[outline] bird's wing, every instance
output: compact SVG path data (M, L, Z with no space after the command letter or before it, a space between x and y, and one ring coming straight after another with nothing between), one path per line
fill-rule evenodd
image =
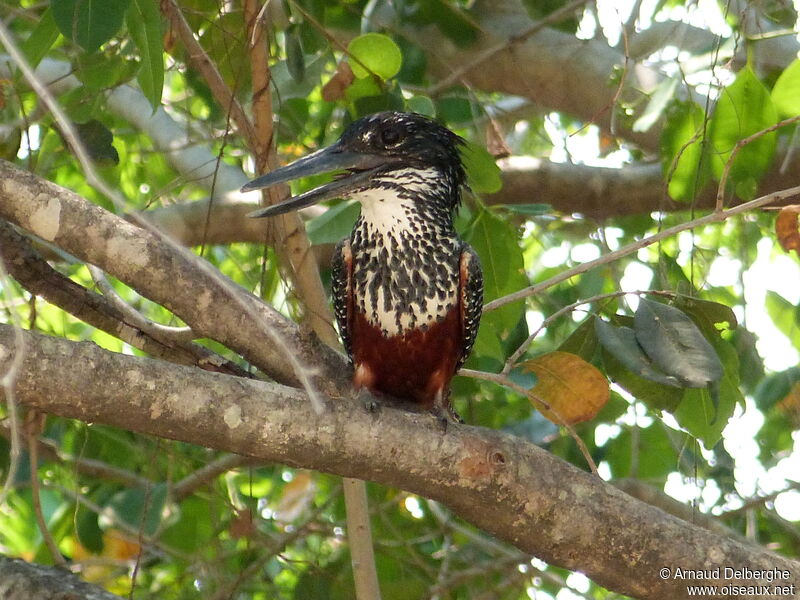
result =
M462 346L463 350L456 366L456 371L461 368L469 355L477 337L483 304L483 277L479 257L469 245L465 244L461 248L460 263L459 299L460 304L463 342Z
M353 306L352 287L352 256L349 239L345 238L338 243L334 251L332 261L332 295L334 311L339 331L347 355L352 361L352 341L350 335L352 323Z

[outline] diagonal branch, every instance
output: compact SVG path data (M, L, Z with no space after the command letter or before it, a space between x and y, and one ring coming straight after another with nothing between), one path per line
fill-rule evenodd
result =
M340 381L342 390L346 389L344 365L337 353L326 348L308 336L301 334L294 324L245 290L216 272L198 265L196 258L176 251L173 245L150 232L135 226L63 188L43 180L4 161L0 161L0 216L85 261L95 265L134 288L142 295L166 307L191 326L198 335L214 339L240 354L277 381L299 385L298 376L286 356L276 345L272 334L280 336L298 353L294 357L303 364L320 366L319 374L329 381ZM237 301L232 301L228 290L236 290ZM258 315L259 322L255 324L253 315Z
M782 585L800 584L800 564L753 546L704 530L643 503L520 438L482 428L454 425L444 434L430 415L408 413L386 408L374 415L351 403L336 402L325 416L315 413L303 392L276 384L211 373L154 360L111 353L89 343L80 343L24 332L28 349L16 382L17 399L30 408L70 418L77 418L319 471L366 478L435 499L485 531L554 565L582 571L604 587L642 599L685 598L687 580L662 574L661 569L750 569L750 574L702 582L711 585L771 585L770 573L788 571L789 580L780 580ZM10 361L14 345L12 326L0 325L0 370ZM767 593L764 598L781 597Z

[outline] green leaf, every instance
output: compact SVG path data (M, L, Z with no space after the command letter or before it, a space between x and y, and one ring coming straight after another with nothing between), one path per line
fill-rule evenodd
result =
M159 483L147 490L140 488L127 489L117 493L110 499L107 506L115 516L123 522L136 529L141 529L146 536L154 535L161 522L162 514L166 502L167 484Z
M93 119L87 122L75 125L76 132L86 148L90 157L95 161L103 165L119 163L119 156L117 151L112 144L113 140L113 135L111 131L98 120Z
M436 116L436 109L434 104L430 97L421 95L415 95L407 100L407 107L409 111L424 115L433 118Z
M709 127L709 138L712 149L712 170L717 179L722 177L727 162L731 159L734 148L739 141L774 125L777 121L777 113L767 89L759 80L750 67L746 66L738 74L734 82L722 91ZM774 131L756 138L738 151L730 169L729 182L738 193L752 191L753 185L750 180L758 181L770 165L776 148L777 138ZM743 182L745 187L738 189L736 185Z
M667 117L660 140L662 159L662 169L668 184L667 190L670 197L677 201L688 201L694 198L705 186L710 177L710 161L704 154L704 140L703 136L704 120L704 110L695 103L678 102L674 104Z
M780 118L788 118L800 115L800 59L795 59L781 74L778 78L772 90L771 97L774 106Z
M635 374L621 363L615 356L603 348L602 357L606 372L611 379L633 396L640 400L651 409L655 411L665 410L672 413L679 404L685 393L684 389L661 384L644 378Z
M493 156L482 146L467 141L460 149L461 157L467 174L468 184L473 191L480 194L490 194L499 191L502 186L501 172Z
M59 29L53 17L53 13L51 8L47 8L42 14L37 24L26 40L21 44L21 48L32 68L36 68L53 45L57 40L60 34Z
M622 365L636 375L647 380L673 387L680 387L679 381L673 376L664 374L653 368L651 361L638 342L634 330L628 327L612 325L597 317L594 321L596 335L603 348L616 358Z
M154 112L160 106L164 80L164 65L162 43L161 20L159 9L155 0L131 0L131 4L126 13L126 21L128 30L138 49L141 57L141 65L136 79L143 93L150 103Z
M476 214L475 218L464 233L464 239L473 247L480 257L484 276L484 302L488 302L528 286L528 279L525 273L522 251L517 240L517 233L511 225L498 218L489 211L482 208ZM523 316L524 304L521 300L484 314L482 329L495 329L502 337L508 334Z
M306 230L310 240L314 245L330 243L336 243L348 236L351 232L360 212L360 204L356 201L343 202L329 209L319 216L312 219L308 222Z
M348 46L348 61L356 78L364 78L372 74L379 76L382 80L388 80L399 72L402 62L402 55L400 49L392 39L385 35L377 33L367 33L353 39Z
M103 550L104 543L102 538L103 533L98 524L98 514L79 505L77 518L75 519L76 532L77 537L81 545L89 551L98 554Z
M595 327L594 319L590 317L584 320L567 339L565 339L557 349L561 351L578 355L588 362L592 360L598 344L598 338Z
M676 308L641 297L634 319L634 328L636 340L655 365L668 375L673 376L685 386L693 388L705 387L720 380L723 374L723 368L717 353L690 318L683 312Z
M650 98L647 106L642 114L634 123L632 129L637 132L646 132L655 124L665 111L669 103L673 98L678 83L680 79L680 74L677 74L671 78L665 80L660 83Z
M658 421L649 426L637 429L635 437L631 428L625 428L619 436L609 445L605 459L608 463L614 479L633 477L651 482L663 481L669 473L677 469L678 465L678 457L664 425Z
M795 347L800 349L800 308L789 301L779 294L771 290L767 290L765 298L765 307L767 312L777 329L786 336Z
M774 406L788 395L793 387L800 379L800 368L796 367L792 367L784 371L768 375L758 386L753 395L757 407L762 411L766 411Z
M63 35L89 52L93 52L117 33L122 25L125 13L130 0L105 0L101 2L97 0L51 0L51 8L54 19L59 29Z
M305 77L305 60L298 26L292 25L285 31L285 45L287 60L287 65L290 74L296 83L302 83Z
M738 327L737 319L733 310L728 306L722 303L685 296L677 296L674 301L673 305L690 316L695 323L699 326L702 331L719 331L722 329L732 330Z
M714 401L708 389L688 389L680 404L673 414L679 424L693 436L701 441L707 449L713 448L719 441L738 400L742 398L737 388L731 388L726 377L722 382L718 402Z
M126 71L126 62L121 56L115 55L108 56L103 53L84 53L78 56L75 66L75 76L88 88L95 92L111 87L122 78Z

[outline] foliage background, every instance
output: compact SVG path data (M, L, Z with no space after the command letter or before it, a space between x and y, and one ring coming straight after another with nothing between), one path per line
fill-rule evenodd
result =
M800 114L797 12L786 3L636 2L631 10L584 2L304 2L271 2L266 9L277 149L287 161L331 142L354 117L384 109L413 110L435 116L473 143L469 163L472 189L459 216L458 228L483 258L489 302L703 213L716 199L720 179L726 206L797 184L796 129L793 122L757 137L732 156L736 142ZM526 299L487 313L469 368L496 374L532 332L539 333L520 361L560 349L578 354L618 382L597 417L575 427L604 478L631 486L632 479L690 504L695 514L712 514L732 530L792 558L800 552L796 513L784 508L797 501L798 372L798 267L774 243L774 212L755 211L672 237L614 262L603 263ZM88 579L124 595L135 579L135 597L350 598L352 586L340 485L334 477L272 465L255 465L202 448L70 420L47 418L35 468L26 452L0 512L0 551L44 564L53 561L34 517L36 495L59 551ZM302 315L302 303L279 269L269 224L248 222L243 216L257 201L235 192L253 170L245 137L190 61L174 25L154 0L113 0L97 11L76 0L0 4L0 16L49 82L104 179L126 199L125 212L142 212L227 275L295 319ZM369 485L379 575L385 597L619 598L579 575L541 563L455 519L440 505L395 489ZM591 314L626 323L638 295L604 297L544 322L560 308L621 290L660 290L712 339L725 369L718 420L704 391L667 388L632 376L598 345ZM0 120L0 156L110 209L117 209L88 182L51 113L4 56ZM519 434L584 469L587 463L571 437L532 408L529 399L495 383L460 376L453 384L456 407L467 422ZM185 0L179 10L236 99L246 106L250 97L249 47L240 3ZM4 279L2 321L73 340L90 340L116 353L140 351L28 293L20 284ZM358 208L335 202L326 210L308 211L307 231L323 266L331 244L348 233ZM180 325L168 311L113 281L121 297L154 322ZM78 284L95 287L86 266L50 247L52 264ZM10 462L7 421L0 439L4 473ZM561 374L576 403L590 391ZM205 344L247 368L243 361L211 339ZM755 282L758 271L783 274L780 279ZM529 386L532 378L514 368L514 380ZM501 158L498 172L483 147Z

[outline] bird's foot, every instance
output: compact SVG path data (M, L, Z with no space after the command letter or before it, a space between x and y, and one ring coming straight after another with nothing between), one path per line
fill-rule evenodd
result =
M465 423L460 416L453 408L449 401L449 393L446 397L441 391L436 396L431 410L432 414L436 417L444 434L446 433L449 423L460 424Z
M360 388L356 394L356 401L366 409L366 411L373 414L378 412L381 406L380 402L367 388Z

